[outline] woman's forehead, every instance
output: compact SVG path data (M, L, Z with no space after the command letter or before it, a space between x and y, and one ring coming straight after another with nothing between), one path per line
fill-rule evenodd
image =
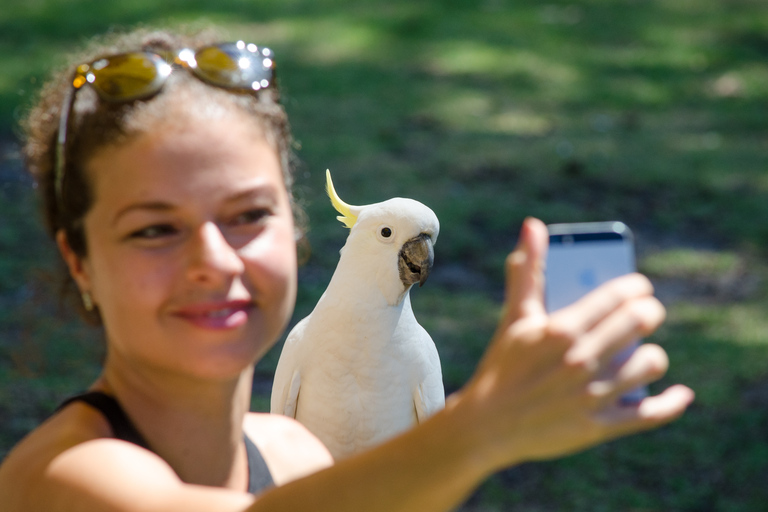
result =
M284 187L278 154L255 126L246 119L234 117L209 120L192 117L182 123L180 119L172 119L165 123L155 123L151 129L104 148L90 159L87 171L95 193L96 202L106 198L112 201L119 201L124 197L169 195L180 197L202 187L198 194L204 194L206 188L212 192L228 193L256 182L267 182Z

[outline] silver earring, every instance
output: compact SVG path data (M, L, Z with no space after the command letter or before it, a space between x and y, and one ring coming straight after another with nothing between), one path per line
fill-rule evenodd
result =
M94 304L91 296L89 292L85 291L81 293L81 297L83 302L84 308L89 312L93 311L94 307Z

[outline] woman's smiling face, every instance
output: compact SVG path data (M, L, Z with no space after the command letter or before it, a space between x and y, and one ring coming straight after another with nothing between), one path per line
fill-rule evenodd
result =
M110 355L132 362L205 378L232 378L271 348L290 318L295 300L297 272L294 225L290 203L277 154L252 122L242 115L234 114L214 120L191 116L189 120L164 123L121 144L103 148L89 162L86 170L96 200L84 219L88 255L70 267L82 290L90 292L104 322Z

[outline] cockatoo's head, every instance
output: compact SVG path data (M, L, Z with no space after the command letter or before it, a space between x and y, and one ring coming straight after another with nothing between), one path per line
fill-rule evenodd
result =
M430 273L434 260L434 247L439 231L439 222L433 211L418 201L404 198L394 198L383 202L361 206L352 206L342 201L336 193L328 170L327 174L327 191L334 207L341 215L337 218L351 231L343 251L352 251L355 255L348 255L358 260L376 281L391 303L398 302L414 283L423 285Z

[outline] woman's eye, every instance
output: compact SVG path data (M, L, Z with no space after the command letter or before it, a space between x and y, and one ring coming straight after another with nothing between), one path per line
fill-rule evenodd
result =
M255 209L249 210L239 214L233 220L233 224L237 226L242 225L246 225L260 222L267 216L271 215L271 210L264 208L257 208Z
M130 238L141 239L156 239L173 235L177 233L176 228L169 224L160 224L149 226L133 232L129 235Z

